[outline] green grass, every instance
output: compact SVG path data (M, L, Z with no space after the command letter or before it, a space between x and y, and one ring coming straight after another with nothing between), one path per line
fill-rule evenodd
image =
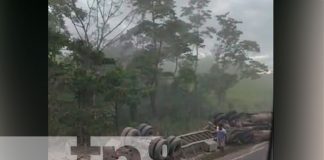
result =
M228 92L227 96L228 100L229 101L234 104L235 107L239 107L237 109L244 111L260 111L264 110L267 111L271 111L272 109L273 93L273 76L272 74L270 75L263 75L260 79L254 80L243 80L237 84L234 88L231 88Z
M232 88L228 90L226 100L227 105L221 108L217 106L217 101L215 95L211 95L206 99L211 106L211 112L226 112L231 110L235 110L239 112L251 112L268 111L272 111L273 95L273 75L262 75L260 79L252 80L246 79L241 81Z
M240 111L250 112L265 111L272 111L273 93L273 74L269 75L264 75L260 78L255 80L248 80L246 79L241 81L232 88L228 90L227 95L227 101L233 105L233 108L225 108L217 109L221 110L226 111L233 109ZM210 68L214 62L214 58L210 56L200 59L198 67L198 73L208 73ZM163 66L164 69L168 71L173 71L174 65L170 62L166 62ZM212 104L213 108L217 108L215 97L214 95L209 95L208 101Z

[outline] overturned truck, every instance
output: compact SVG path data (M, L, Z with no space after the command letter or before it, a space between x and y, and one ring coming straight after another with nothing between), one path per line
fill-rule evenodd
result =
M262 141L268 140L270 139L272 123L272 112L250 113L237 113L236 111L232 111L227 113L218 113L214 115L212 121L204 128L212 131L216 125L221 123L227 131L227 144L239 144L256 143Z
M239 113L235 111L224 113L218 113L214 114L211 120L200 130L192 132L177 136L162 137L162 136L152 139L149 144L149 155L152 159L156 160L173 159L186 159L194 157L205 152L212 152L217 151L217 145L213 138L213 131L215 131L217 125L221 123L227 131L227 138L226 140L228 145L239 145L257 143L269 140L271 135L272 119L272 112L250 113ZM145 123L141 123L137 128L127 127L122 131L121 136L154 136L154 131L152 126ZM163 151L163 146L167 146L167 155L162 155Z

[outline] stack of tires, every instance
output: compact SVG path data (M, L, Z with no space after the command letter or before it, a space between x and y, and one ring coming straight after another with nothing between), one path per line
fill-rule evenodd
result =
M153 136L153 128L152 126L145 123L143 123L139 125L138 128L128 127L127 127L122 131L121 136Z
M140 136L141 135L139 131L139 130L136 129L131 127L128 127L124 128L124 129L121 134L121 136Z
M154 160L171 160L180 159L181 153L181 139L178 137L174 136L170 136L166 138L166 139L162 137L159 137L152 140L149 145L149 156ZM124 137L133 136L152 136L154 135L153 128L152 126L146 123L142 123L136 128L131 127L127 127L122 131L121 136L126 136Z
M244 115L240 113L238 113L235 111L231 111L227 113L218 113L214 114L213 119L213 123L216 124L221 124L219 123L223 124L226 129L230 128L228 127L234 127L232 126L236 124L232 123L236 120L237 120L242 116Z
M248 113L239 113L235 111L231 111L227 113L218 113L214 114L212 120L214 124L218 124L222 123L223 124L225 128L232 127L252 126L260 126L267 127L267 129L271 129L272 113L268 112L262 113L252 113L254 114ZM241 122L240 125L236 122Z
M143 136L153 136L154 132L153 131L153 127L150 125L146 123L143 123L139 125L137 129L138 129L142 137Z
M170 160L179 159L181 155L181 142L180 138L174 136L170 136L166 139L165 139L161 137L152 140L149 146L149 153L150 157L154 160Z

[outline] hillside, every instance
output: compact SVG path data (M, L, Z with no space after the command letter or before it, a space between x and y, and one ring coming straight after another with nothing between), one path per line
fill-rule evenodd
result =
M254 80L243 80L237 84L234 88L231 88L228 92L228 100L239 106L241 107L237 108L243 111L263 111L263 110L267 111L272 110L273 92L273 74L264 74L260 79Z

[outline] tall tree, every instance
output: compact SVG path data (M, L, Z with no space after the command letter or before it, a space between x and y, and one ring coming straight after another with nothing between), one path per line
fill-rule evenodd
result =
M83 58L83 64L87 63L89 56L99 56L105 48L113 44L124 32L132 22L135 16L134 11L128 4L128 0L84 0L80 1L76 0L51 0L52 5L50 9L56 12L54 13L59 13L60 17L66 18L63 22L70 22L73 27L68 27L70 28L65 30L76 34L76 39L81 40L78 42L81 42L88 48L84 53ZM99 65L95 64L96 68L90 65L83 65L83 67L89 66L91 70L97 70L94 72L99 72L99 68L103 68ZM96 105L96 101L97 93L94 91L92 91L92 105ZM122 11L126 9L130 11L123 13ZM90 55L85 52L91 53L95 55Z
M92 96L94 91L100 91L100 78L102 77L100 72L105 64L113 64L113 61L104 57L102 53L93 49L93 47L88 45L86 41L78 39L72 39L68 31L65 26L64 16L72 12L71 8L66 7L66 1L52 0L49 3L48 17L49 15L49 27L48 31L49 39L49 47L48 58L49 64L48 68L49 72L49 121L50 125L49 130L51 135L78 135L82 140L84 136L93 135L97 135L110 125L109 121L111 117L109 110L98 105L93 105ZM70 94L73 96L72 101L67 104L65 101L70 101L70 98L63 97Z
M149 38L149 42L145 46L145 50L149 51L150 53L154 55L152 64L147 64L152 66L152 79L148 82L151 89L150 94L150 105L152 110L152 114L155 115L157 114L156 103L156 98L158 82L159 73L161 72L160 65L165 57L162 50L163 46L165 43L165 35L167 32L166 28L167 24L171 20L175 18L174 5L174 0L133 0L133 6L135 6L138 13L142 15L142 20L137 26L135 30L135 35L142 35Z
M260 53L260 48L257 42L249 40L241 40L241 35L244 33L238 29L237 25L242 22L228 16L229 12L225 14L216 16L218 22L220 26L220 30L216 34L217 40L214 51L215 57L215 63L212 67L209 75L212 88L218 96L218 102L221 107L224 104L227 90L232 87L238 82L243 79L249 78L254 79L260 78L260 74L261 74L267 71L267 66L264 64L255 60L250 56L253 54Z
M187 54L191 52L190 46L194 43L193 39L194 35L189 31L192 29L191 25L177 18L176 18L168 22L167 23L165 28L165 32L166 31L164 35L166 43L165 42L165 46L163 49L166 54L167 58L168 59L175 63L175 68L173 74L173 78L174 76L175 78L179 68L179 61L187 59L186 58Z
M135 77L135 74L120 67L116 67L106 72L102 79L102 84L104 97L105 101L110 108L113 108L114 114L113 113L116 136L119 132L120 107L122 107L126 105L130 107L130 111L131 110L135 112L129 114L133 120L136 118L137 105L140 103L142 95L142 89L140 85L139 84L137 77Z
M187 17L191 24L193 29L192 31L194 35L193 40L195 42L193 42L195 50L195 55L196 59L194 65L194 70L196 73L198 65L199 48L203 48L205 45L202 43L204 42L203 37L206 36L212 38L212 33L216 33L216 31L213 27L209 27L204 24L212 17L211 14L211 10L207 9L210 2L210 0L189 0L188 2L188 6L186 7L182 7L182 12L181 16ZM198 81L195 81L194 85L194 89L196 90Z
M66 0L68 1L56 0L60 1L61 7L58 7L67 19L72 23L73 27L71 31L76 32L78 39L85 41L87 45L93 47L93 49L97 51L101 51L105 48L113 44L124 32L132 22L135 16L134 10L129 6L127 0L86 0L82 1L74 0ZM124 14L123 10L130 10Z
M58 115L62 112L59 112L61 103L58 98L60 94L64 91L64 81L66 77L67 72L65 63L61 63L58 58L63 55L62 49L68 46L70 42L69 37L70 39L68 32L64 32L65 28L65 24L63 18L62 13L57 10L57 6L59 6L58 1L50 0L48 4L49 8L48 13L48 103L49 119L48 117L49 125L49 131L50 135L60 133L62 127L59 122L59 117Z

